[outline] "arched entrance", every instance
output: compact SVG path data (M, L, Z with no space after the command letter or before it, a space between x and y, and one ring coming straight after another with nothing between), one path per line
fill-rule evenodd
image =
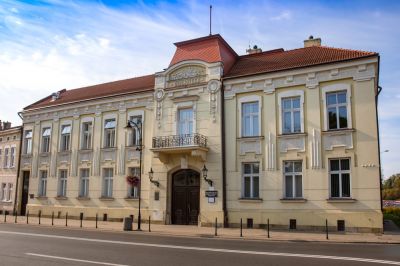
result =
M171 208L172 212L172 224L189 225L197 225L199 212L200 174L194 170L188 169L183 169L176 172L172 175L172 204Z

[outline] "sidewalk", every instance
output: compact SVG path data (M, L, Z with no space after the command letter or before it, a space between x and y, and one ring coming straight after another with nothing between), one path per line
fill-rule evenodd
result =
M329 233L329 238L327 241L325 232L270 231L270 238L267 237L267 231L264 229L243 229L242 233L244 237L240 237L240 228L217 228L217 236L215 236L215 227L180 226L182 225L167 225L151 224L151 232L148 231L149 227L148 223L141 223L142 232L132 231L127 233L136 234L134 233L186 237L201 237L225 239L240 239L253 240L274 241L323 242L346 243L375 243L400 244L400 235L387 233L381 235L366 233L339 233L335 232ZM96 221L82 220L82 229L86 230L97 230L106 231L123 232L123 222L107 222L99 221L96 228ZM76 220L68 219L67 226L65 218L59 219L54 218L53 226L59 228L69 228L80 229L80 220ZM52 227L52 222L51 218L41 218L39 223L39 217L29 217L29 225L44 226ZM17 224L27 224L27 219L24 215L17 217ZM6 223L15 223L15 217L8 215ZM4 216L0 216L0 224L4 222ZM133 226L134 231L137 227L136 222Z

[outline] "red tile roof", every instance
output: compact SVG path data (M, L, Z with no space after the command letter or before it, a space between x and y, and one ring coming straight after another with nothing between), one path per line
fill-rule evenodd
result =
M218 34L182 42L174 43L177 48L175 53L170 63L170 67L171 66L180 62L188 60L201 60L207 62L207 63L222 62L224 63L224 72L227 73L230 69L236 60L238 56L236 53L222 37Z
M323 46L311 46L313 47L302 48L285 51L283 49L279 49L248 55L240 56L229 72L225 76L225 78L230 78L240 76L253 75L255 74L272 72L297 68L349 60L379 55L377 53L327 47Z
M60 91L60 98L54 101L51 101L51 95L28 106L23 109L26 110L37 108L69 103L79 101L118 95L123 94L150 91L154 90L155 76L153 75L144 76L128 79L122 80L91 86L70 90L64 90Z

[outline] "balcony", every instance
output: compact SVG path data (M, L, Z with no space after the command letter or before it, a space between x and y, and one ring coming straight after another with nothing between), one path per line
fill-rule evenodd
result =
M154 137L152 141L152 149L155 157L160 159L164 163L168 162L168 155L174 154L183 155L189 155L195 157L199 157L202 161L206 161L206 155L208 151L207 144L207 137L200 134L194 133L196 134L175 135L167 136Z

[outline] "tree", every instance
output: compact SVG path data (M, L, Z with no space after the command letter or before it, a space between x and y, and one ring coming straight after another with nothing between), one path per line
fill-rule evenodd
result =
M383 181L383 188L382 195L383 199L388 200L395 200L400 199L400 173L393 175L387 179Z

